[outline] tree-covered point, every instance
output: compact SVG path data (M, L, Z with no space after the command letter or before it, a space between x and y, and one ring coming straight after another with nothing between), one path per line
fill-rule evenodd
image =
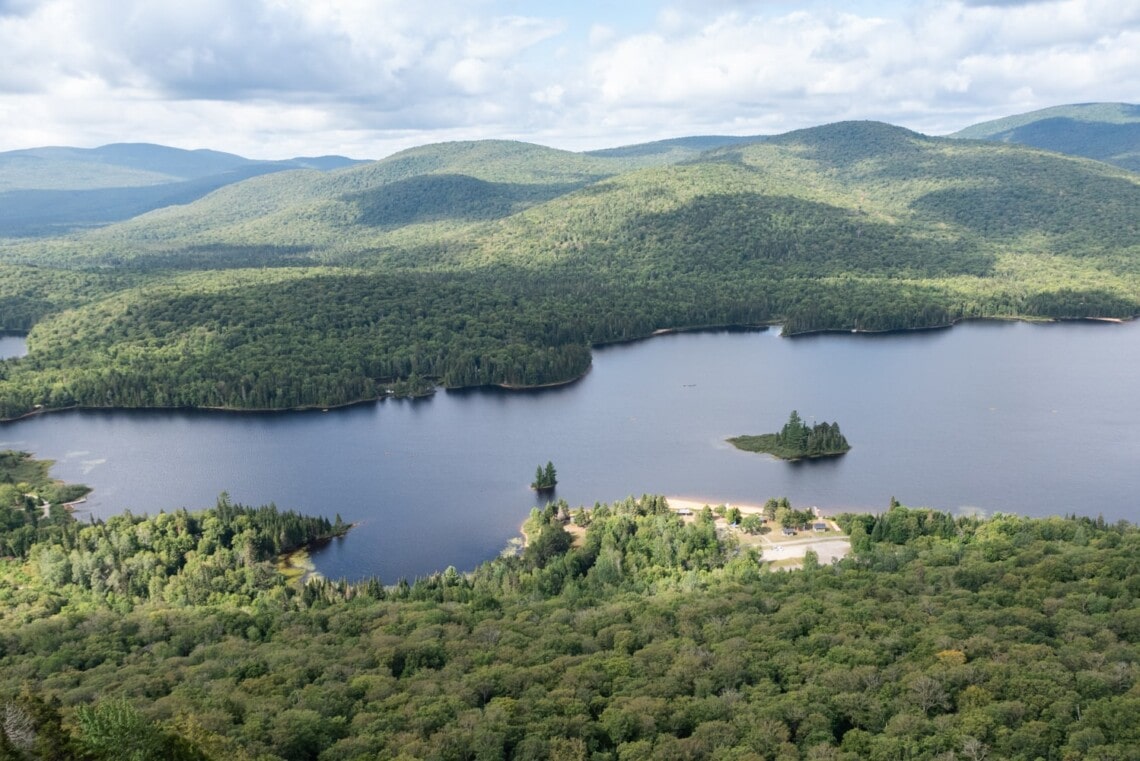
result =
M787 335L819 330L869 331L926 327L979 317L1132 317L1140 310L1140 182L1134 174L1100 164L1010 145L932 138L880 123L841 123L754 142L722 145L681 163L632 169L627 159L584 155L497 140L416 148L377 163L328 173L287 171L231 185L199 201L67 238L0 244L0 329L28 330L29 356L0 363L0 418L65 407L209 407L274 410L342 404L446 386L536 386L572 380L589 369L591 347L672 329L779 323Z
M747 451L771 454L782 459L790 460L836 456L846 453L851 447L844 435L840 431L838 423L820 422L810 426L802 420L797 411L793 410L780 432L756 435L746 435L729 438L728 441L738 448Z
M66 484L49 476L50 461L36 460L28 452L0 451L0 556L24 557L35 543L61 537L73 521L67 510L67 503L80 499L90 491L89 487L76 484Z

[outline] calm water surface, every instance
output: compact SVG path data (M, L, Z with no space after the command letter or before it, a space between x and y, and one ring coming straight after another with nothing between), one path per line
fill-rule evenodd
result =
M0 334L0 359L23 356L27 353L26 340L23 336Z
M555 495L577 506L650 492L745 503L783 495L800 505L881 511L893 495L906 504L1038 515L1072 513L1140 521L1140 324L1070 324L970 323L947 330L884 335L819 335L786 340L773 331L678 334L596 351L593 371L577 384L543 392L447 391L421 401L389 401L340 410L267 416L184 412L66 412L0 426L0 447L24 449L57 461L55 476L95 487L86 507L94 514L210 506L222 491L247 504L268 503L360 523L347 538L334 542L315 555L318 568L331 577L379 575L387 583L453 566L467 570L500 551L538 500L527 487L537 465L553 460L561 481ZM728 436L777 430L794 408L809 420L837 420L855 448L841 459L795 465L736 450L723 441Z

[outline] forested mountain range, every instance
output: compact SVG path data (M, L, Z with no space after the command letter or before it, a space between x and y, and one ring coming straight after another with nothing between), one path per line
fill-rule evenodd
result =
M1140 105L1120 103L1090 103L1054 107L974 125L951 135L950 137L1002 141L1032 146L1052 151L1091 158L1140 172Z
M302 168L324 170L339 168L361 162L338 156L302 157L278 161L258 161L211 150L185 150L150 144L113 144L91 149L51 147L0 152L0 238L51 235L128 219L158 208L192 202L221 187L259 175Z
M505 140L424 145L377 162L335 170L278 172L226 186L193 203L158 210L99 230L0 245L0 328L30 331L28 357L0 365L0 415L10 417L44 406L187 406L277 409L338 404L443 385L533 385L571 380L589 367L591 345L642 337L663 329L779 322L788 334L816 330L884 330L934 326L977 317L1130 317L1140 312L1140 176L1105 164L1006 143L934 138L878 122L845 122L749 141L710 139L642 150L580 154Z

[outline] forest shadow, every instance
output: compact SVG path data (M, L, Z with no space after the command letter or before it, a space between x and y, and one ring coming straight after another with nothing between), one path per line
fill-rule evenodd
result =
M593 180L568 183L535 184L490 182L460 174L431 174L412 177L387 184L378 188L344 195L342 200L355 204L361 213L356 223L379 228L392 228L419 223L451 220L468 222L501 219L528 207L545 202L579 189Z
M819 277L849 273L927 278L963 275L985 276L993 272L994 256L982 250L977 242L927 234L922 230L875 220L861 212L799 198L752 193L698 197L668 212L646 214L633 218L628 225L632 237L645 241L647 248L657 252L675 270L698 272L732 272L758 265L773 265L788 275Z
M1140 152L1136 149L1140 141L1140 122L1115 124L1111 123L1095 123L1064 117L1055 117L1041 120L994 135L992 139L1017 143L1068 154L1083 156L1125 167L1133 171L1140 171ZM1126 110L1130 116L1140 117L1140 106L1127 106Z

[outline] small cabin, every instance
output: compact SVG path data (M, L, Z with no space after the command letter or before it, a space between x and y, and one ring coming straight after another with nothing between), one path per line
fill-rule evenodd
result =
M828 530L830 528L826 522L815 522L812 526L813 531L818 532L823 532Z
M795 536L798 532L793 528L789 527L785 527L781 530L784 536Z

